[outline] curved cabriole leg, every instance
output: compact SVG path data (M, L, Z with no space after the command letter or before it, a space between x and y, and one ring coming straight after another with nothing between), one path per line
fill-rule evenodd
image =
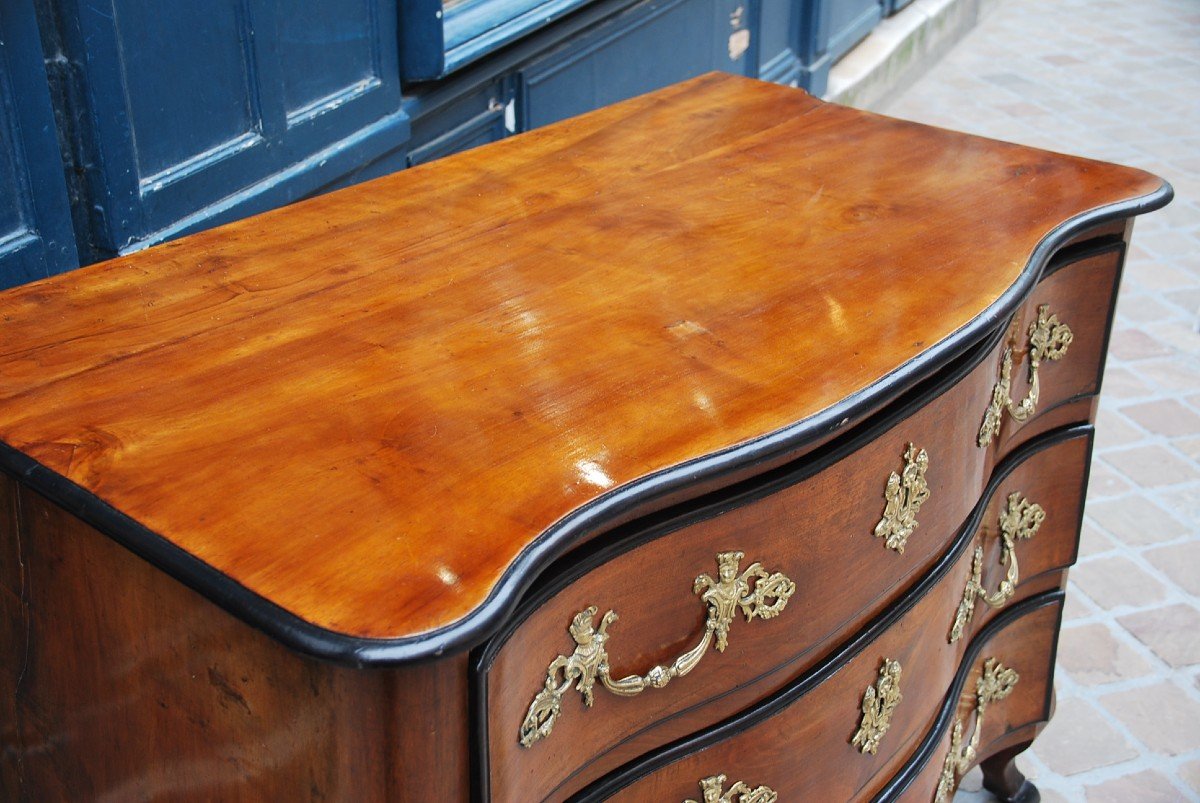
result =
M1024 752L1032 743L1026 742L1014 746L998 753L981 762L984 788L1005 803L1040 803L1040 794L1035 785L1020 772L1015 761L1017 755Z

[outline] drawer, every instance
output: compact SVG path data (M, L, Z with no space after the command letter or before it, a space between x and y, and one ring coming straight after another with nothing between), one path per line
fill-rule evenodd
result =
M1100 387L1112 313L1124 258L1124 244L1119 242L1097 246L1084 245L1069 249L1052 264L1030 298L1013 316L1003 346L991 357L992 391L983 409L979 410L979 445L1002 453L1048 429L1094 417L1093 403ZM1048 345L1039 359L1030 343L1033 338L1045 338ZM1068 337L1066 349L1060 356L1054 352ZM1026 405L1035 412L1025 413Z
M893 796L899 784L892 778L925 777L933 752L940 763L950 748L947 732L953 710L965 721L959 747L969 744L972 732L968 706L980 671L998 673L1008 667L1020 675L1019 694L1004 702L1007 712L989 711L980 738L980 756L1011 729L1044 720L1065 574L1059 571L1055 577L1041 576L1026 586L1034 596L1019 595L979 630L971 644L949 644L942 623L956 605L957 589L952 574L931 575L931 587L912 606L881 618L845 647L763 703L624 768L584 791L579 798L630 801L703 800L704 787L723 774L727 787L740 780L752 789L762 785L779 794L779 801L858 800ZM958 564L971 561L970 549L958 555ZM957 762L953 767L959 775L966 766Z
M1053 709L1053 680L1057 633L1061 621L1063 594L1059 592L1045 594L1012 608L972 648L969 658L970 673L961 673L939 714L938 720L910 763L874 796L877 801L911 801L915 803L950 801L961 777L973 766L1000 752L1028 743L1046 726Z
M643 544L610 558L601 548L591 560L594 567L536 606L493 654L485 654L481 664L490 792L497 801L562 798L616 767L671 740L686 736L762 699L808 669L849 633L859 629L944 555L958 531L959 548L979 526L979 586L991 597L1013 563L1000 564L999 512L1011 493L1022 492L1047 508L1037 536L1016 545L1023 580L1073 562L1090 442L1090 427L1062 431L1020 449L992 478L987 504L971 505L985 494L982 477L986 453L973 442L973 423L937 412L960 392L983 394L960 382L937 402L847 455L833 454L806 480L752 493L752 500L733 499L697 513L694 521L666 523ZM694 672L628 698L612 693L594 678L594 704L588 708L574 687L563 691L551 731L524 747L520 729L544 686L551 661L559 688L574 644L568 626L586 644L610 608L620 616L602 634L613 680L666 665L700 644ZM918 512L920 524L901 554L875 536L888 472L875 470L872 484L855 478L892 460L906 433L918 432L930 445L929 498ZM759 561L765 586L776 572L796 583L782 612L748 620L739 607L729 625L724 652L706 638L707 607L697 596L721 579L716 555L742 551L734 578ZM976 562L972 551L946 576L959 595L938 619L941 642L949 655L952 621ZM993 615L985 599L977 599L954 644L960 646ZM935 475L934 454L949 455L944 470ZM853 500L874 496L880 503L867 506ZM757 577L750 576L744 593L753 591ZM856 555L852 569L846 570L848 554ZM692 578L703 573L710 577L697 585Z

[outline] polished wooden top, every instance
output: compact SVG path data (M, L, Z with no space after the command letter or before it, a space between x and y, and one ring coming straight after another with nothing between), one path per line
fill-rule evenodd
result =
M40 463L181 549L185 568L193 557L304 623L349 636L443 649L491 607L493 620L543 560L581 536L554 529L564 517L669 469L740 446L748 456L760 438L887 388L887 381L961 337L997 325L1048 254L1043 237L1067 239L1069 220L1098 209L1129 214L1166 202L1170 190L1151 174L916 125L822 103L798 90L714 74L535 132L0 295L0 442Z

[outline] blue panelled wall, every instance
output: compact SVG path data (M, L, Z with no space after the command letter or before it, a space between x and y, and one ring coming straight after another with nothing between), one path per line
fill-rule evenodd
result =
M0 10L0 287L15 285L496 140L711 70L722 70L824 91L830 65L907 0L200 0L190 3L148 3L143 0L4 0Z

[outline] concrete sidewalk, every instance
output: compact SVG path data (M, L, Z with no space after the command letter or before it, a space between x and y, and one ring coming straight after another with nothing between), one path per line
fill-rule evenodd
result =
M883 105L884 113L1011 141L1143 167L1172 181L1178 196L1169 208L1139 220L1122 287L1106 374L1080 561L1072 574L1056 679L1058 707L1052 724L1018 765L1037 782L1045 801L1171 801L1200 799L1200 239L1200 3L1195 0L1000 0L969 35L912 87ZM965 779L958 801L991 800L979 790L978 769Z

